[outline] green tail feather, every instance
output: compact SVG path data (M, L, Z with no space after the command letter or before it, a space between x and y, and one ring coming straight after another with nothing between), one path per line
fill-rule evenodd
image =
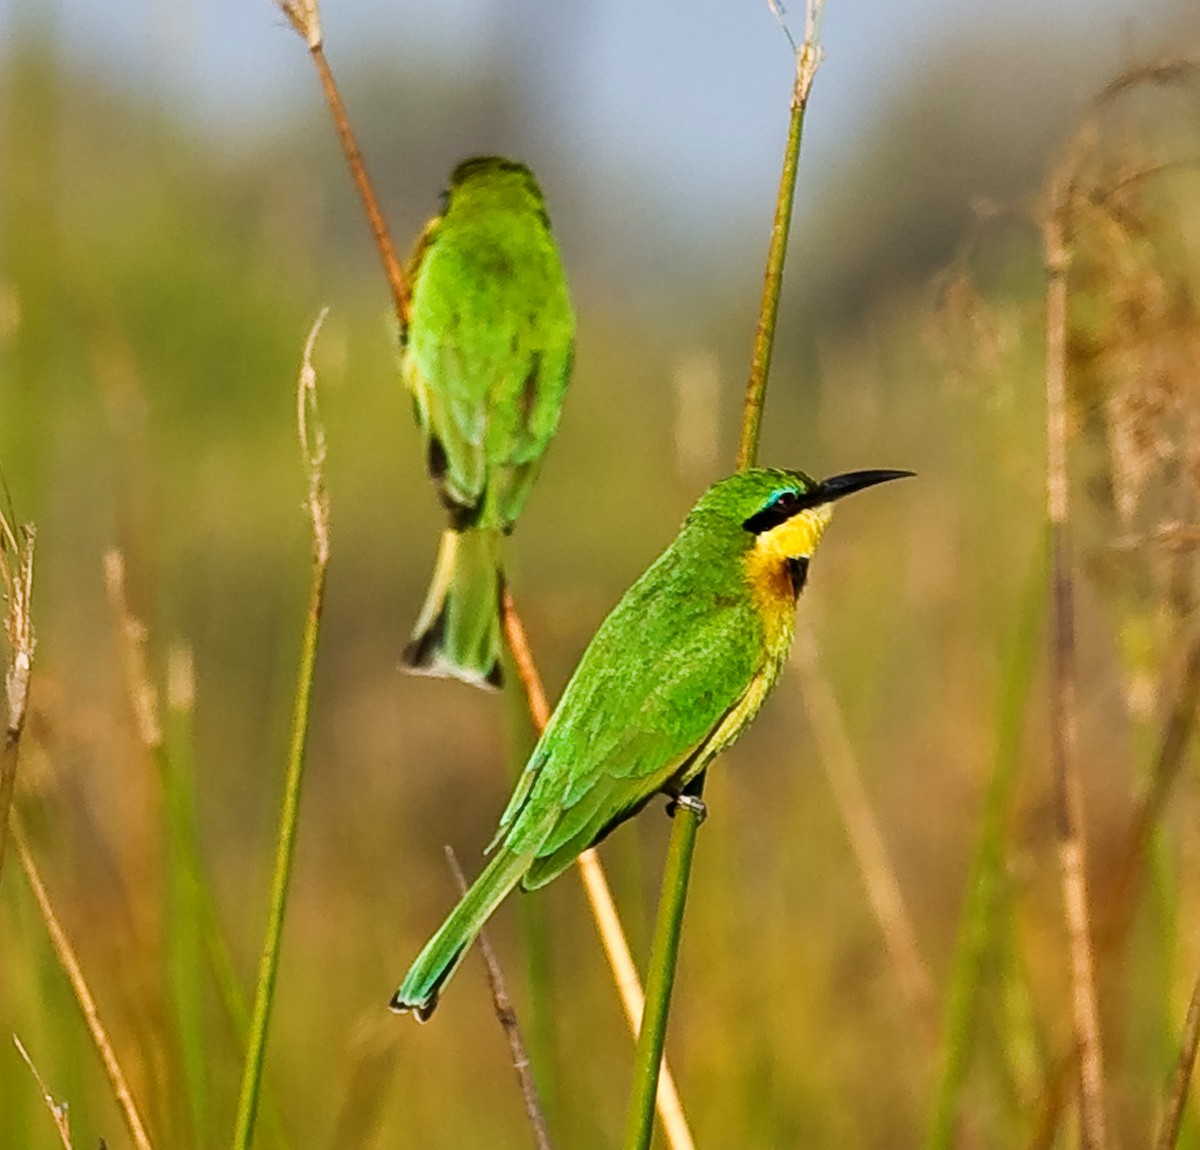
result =
M497 687L502 685L500 599L504 580L499 565L499 533L489 527L460 531L448 529L442 535L436 567L426 599L403 657L404 664L416 673L453 677L478 686Z
M416 959L390 1003L391 1008L398 1012L413 1011L421 1022L426 1021L435 1009L442 989L452 976L481 929L499 904L520 880L531 862L532 853L517 853L501 848Z

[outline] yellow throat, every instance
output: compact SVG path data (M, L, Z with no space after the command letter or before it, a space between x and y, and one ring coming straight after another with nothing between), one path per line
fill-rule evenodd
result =
M833 507L830 502L799 512L781 524L759 534L744 559L747 582L756 607L764 625L764 638L769 652L786 651L794 630L795 606L799 588L793 576L797 563L806 563L814 553L832 516Z

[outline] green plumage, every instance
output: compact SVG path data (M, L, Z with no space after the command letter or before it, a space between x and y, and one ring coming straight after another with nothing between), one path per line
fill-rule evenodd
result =
M491 847L497 853L463 900L415 961L391 1005L428 1018L445 983L488 916L515 885L531 890L553 879L581 853L660 792L674 795L745 728L778 676L793 637L795 600L835 498L905 472L859 472L818 483L799 472L750 470L718 482L697 502L672 544L624 595L593 637L518 782Z
M410 264L412 295L409 322L402 341L401 374L413 397L416 416L425 441L429 471L451 516L434 577L404 660L411 670L456 677L479 685L499 685L501 638L498 608L502 585L499 541L515 524L557 425L571 369L575 324L565 277L537 181L525 166L499 157L479 157L460 164L452 174L442 213L427 225Z

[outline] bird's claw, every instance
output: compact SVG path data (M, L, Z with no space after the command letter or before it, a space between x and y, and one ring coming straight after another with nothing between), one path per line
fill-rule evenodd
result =
M704 822L708 815L707 806L699 797L687 794L682 794L675 798L668 806L668 814L673 818L678 808L682 808L691 814L696 822L697 826Z

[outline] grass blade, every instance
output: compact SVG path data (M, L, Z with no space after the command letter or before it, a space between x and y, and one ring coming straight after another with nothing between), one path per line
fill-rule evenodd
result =
M298 423L301 448L309 477L308 508L312 523L314 550L312 577L301 652L290 745L286 769L265 942L261 956L232 1146L237 1150L249 1150L258 1107L268 1025L272 1009L296 834L317 646L329 553L329 507L324 485L325 440L316 409L316 376L311 361L313 347L326 313L323 309L310 331L306 344L298 388Z

